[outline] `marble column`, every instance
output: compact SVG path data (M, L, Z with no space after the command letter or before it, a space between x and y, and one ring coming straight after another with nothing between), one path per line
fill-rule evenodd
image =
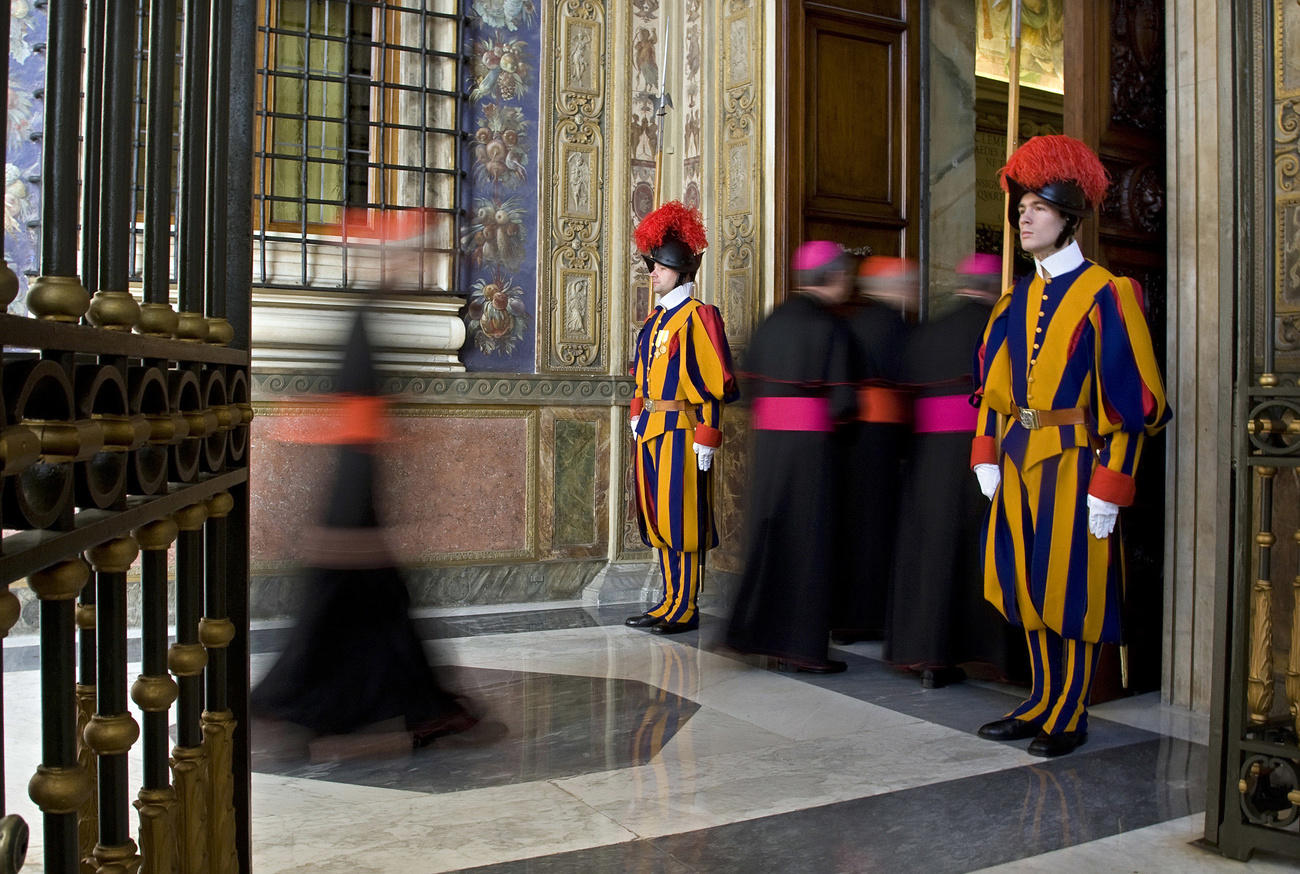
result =
M955 267L975 247L975 58L976 16L974 3L931 3L929 29L930 55L929 71L930 83L930 217L929 252L931 313L947 297L955 280Z
M1162 697L1165 702L1207 714L1211 706L1216 587L1229 585L1228 544L1230 488L1232 324L1233 288L1231 237L1222 233L1233 222L1232 74L1229 3L1219 0L1172 0L1166 10L1167 162L1170 197L1168 216L1168 346L1166 382L1176 415L1167 432L1165 593Z

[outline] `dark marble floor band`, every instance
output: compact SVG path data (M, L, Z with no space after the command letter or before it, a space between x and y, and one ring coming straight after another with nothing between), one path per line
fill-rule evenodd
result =
M909 871L966 872L1071 846L1198 812L1203 807L1206 748L1182 741L1164 738L1074 754L1038 765L1017 768L666 837L464 870L489 874L563 874L600 871L620 871L650 874L764 874L808 874Z
M486 724L498 723L499 731L474 731L433 743L433 747L408 755L401 748L375 756L364 734L347 736L338 747L358 753L332 761L312 761L307 737L289 725L254 722L253 768L259 772L392 789L439 793L566 777L647 764L699 709L699 704L637 681L458 667L441 671L446 685L467 697ZM369 732L373 737L402 729L397 722Z

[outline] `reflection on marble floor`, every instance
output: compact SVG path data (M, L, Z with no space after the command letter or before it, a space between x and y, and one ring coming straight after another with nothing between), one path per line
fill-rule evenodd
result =
M317 756L276 728L254 724L254 864L256 872L436 872L468 869L509 872L751 872L968 871L999 866L1011 871L1230 870L1238 865L1193 847L1205 795L1206 749L1200 720L1164 710L1148 696L1096 708L1089 743L1071 756L1049 762L1026 755L1025 744L991 744L973 734L980 723L1007 710L1015 690L975 682L932 691L881 664L870 644L840 650L851 670L828 678L778 673L710 649L709 632L719 621L706 615L704 631L667 639L622 627L626 609L567 606L554 610L505 609L481 616L451 611L418 619L447 680L505 728L504 736L441 740L421 752L381 744L368 755ZM10 807L36 823L24 786L40 754L33 718L20 710L35 701L36 672L6 672L6 725L31 727L31 737L9 737L7 779ZM254 676L266 669L284 629L269 627L254 632Z

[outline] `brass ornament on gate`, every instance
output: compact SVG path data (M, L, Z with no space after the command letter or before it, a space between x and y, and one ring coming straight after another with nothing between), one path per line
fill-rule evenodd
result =
M136 326L137 332L143 335L167 338L175 336L179 322L179 317L169 304L161 303L143 303L140 308L140 317Z
M138 555L140 550L137 543L133 537L120 537L98 545L87 551L86 556L97 573L126 573Z
M25 300L28 310L39 319L60 322L76 323L86 313L90 305L90 295L76 276L40 276L31 282Z
M133 295L126 291L118 290L108 291L101 290L96 293L90 303L87 314L88 321L93 325L103 330L127 332L133 330L140 318L140 307Z
M63 767L46 766L38 765L36 773L29 781L28 788L29 797L45 814L65 814L75 812L92 793L92 785L84 769L79 766Z
M214 619L203 617L199 623L199 639L203 646L209 649L220 649L229 645L236 634L234 624L227 618Z
M140 735L139 725L129 713L120 713L107 716L97 714L92 717L83 734L86 745L100 755L119 755L128 752Z
M168 669L177 676L182 677L199 675L206 665L208 660L207 651L203 645L196 643L183 644L178 642L169 647L167 659Z
M179 526L173 519L164 517L145 524L136 529L133 534L141 550L148 551L160 551L168 549L178 536Z
M207 319L200 313L182 311L178 314L178 320L175 335L176 339L189 342L203 342L207 340L209 331L209 324Z
M41 600L72 600L81 592L89 578L90 572L89 566L79 557L53 565L28 577L29 586Z
M133 683L130 692L131 698L144 712L165 712L178 697L178 686L169 674L157 675L140 675Z

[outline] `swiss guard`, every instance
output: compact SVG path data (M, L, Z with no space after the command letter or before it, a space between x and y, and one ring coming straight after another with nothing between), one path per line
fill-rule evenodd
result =
M1034 258L1035 271L1004 291L994 306L977 355L980 403L970 462L991 508L981 538L985 596L1010 622L1024 627L1032 671L1031 695L1005 717L980 727L980 736L999 741L1033 738L1027 752L1048 758L1069 753L1087 740L1087 703L1101 643L1120 643L1124 578L1118 510L1135 499L1134 474L1145 439L1159 432L1171 417L1144 312L1140 286L1084 258L1074 237L1081 220L1098 206L1109 186L1107 174L1096 154L1083 143L1065 135L1031 137L1000 171L1002 188L1010 194L1008 218L1018 229L1021 246Z
M636 380L629 421L635 440L635 484L640 532L645 544L658 550L663 580L662 599L644 613L627 618L626 625L660 634L675 634L698 628L697 602L702 553L719 542L712 515L711 478L707 475L721 440L722 407L738 396L724 325L718 308L693 298L694 280L708 238L699 212L672 200L647 215L634 231L634 240L650 273L658 301L638 333L631 372Z

